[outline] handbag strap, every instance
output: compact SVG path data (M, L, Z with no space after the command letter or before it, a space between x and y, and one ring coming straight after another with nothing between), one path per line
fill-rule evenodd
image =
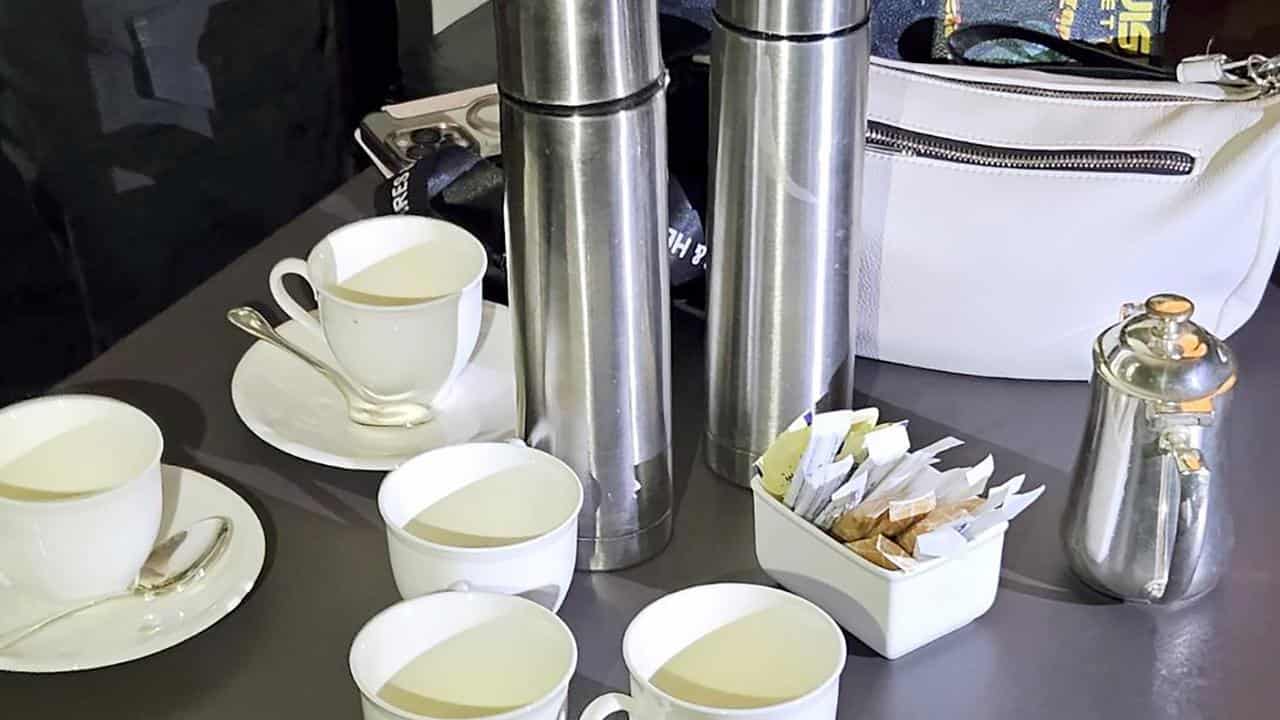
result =
M1112 79L1176 80L1176 71L1155 66L1123 56L1102 47L1069 40L1022 26L997 24L977 24L957 29L949 38L949 49L956 64L989 67L1009 67L1009 64L982 61L972 57L971 52L980 45L995 41L1014 40L1038 45L1069 59L1071 63L1044 63L1020 64L1015 67Z

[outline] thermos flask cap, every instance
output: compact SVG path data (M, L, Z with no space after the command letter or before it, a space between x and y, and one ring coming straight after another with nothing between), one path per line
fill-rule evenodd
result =
M495 20L499 51L498 84L504 95L530 103L568 107L578 107L627 99L660 81L665 76L659 40L657 0L495 0Z
M769 35L790 36L829 35L864 24L869 14L869 0L717 0L716 14L723 22L741 30Z

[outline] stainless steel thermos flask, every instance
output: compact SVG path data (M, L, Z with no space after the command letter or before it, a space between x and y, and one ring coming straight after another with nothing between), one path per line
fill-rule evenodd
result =
M579 474L586 494L580 518L578 566L590 570L612 570L640 562L658 553L671 537L673 500L670 449L670 337L666 235L667 221L666 73L660 51L656 0L498 0L494 3L499 56L502 144L507 193L508 275L516 356L519 418L525 442L565 460Z
M857 222L860 212L868 63L868 0L718 0L712 50L709 232L711 248L708 324L708 382L709 404L706 455L711 470L739 484L749 483L751 463L788 424L808 409L847 408L852 400L854 314L850 304L858 281Z

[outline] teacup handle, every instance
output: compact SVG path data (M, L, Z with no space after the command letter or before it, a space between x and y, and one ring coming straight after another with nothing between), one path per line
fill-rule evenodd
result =
M297 275L305 280L315 297L314 286L307 272L307 262L298 258L287 258L278 262L271 270L269 280L270 291L275 301L287 315L320 338L324 338L323 330L318 320L294 300L284 285L284 278L289 275Z
M632 713L632 698L624 694L618 693L610 693L599 697L586 706L579 720L603 720L616 712L625 712L630 717Z

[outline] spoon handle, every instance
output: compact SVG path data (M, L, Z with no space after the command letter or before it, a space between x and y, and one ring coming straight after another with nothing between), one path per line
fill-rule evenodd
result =
M64 610L42 619L32 624L14 630L0 636L0 651L3 651L55 623L72 616L115 600L130 596L131 592L127 591L98 598Z
M228 311L227 318L232 325L259 339L275 346L299 358L326 377L342 391L344 395L355 396L367 402L376 402L377 398L351 383L340 373L318 358L285 338L274 329L257 310L246 306L234 308Z
M252 307L242 306L227 311L227 319L231 324L254 337L293 355L310 366L331 382L339 391L346 401L350 418L359 424L380 427L410 427L422 424L432 419L433 413L429 408L414 402L392 400L380 397L371 391L352 382L331 366L280 335L260 313Z

